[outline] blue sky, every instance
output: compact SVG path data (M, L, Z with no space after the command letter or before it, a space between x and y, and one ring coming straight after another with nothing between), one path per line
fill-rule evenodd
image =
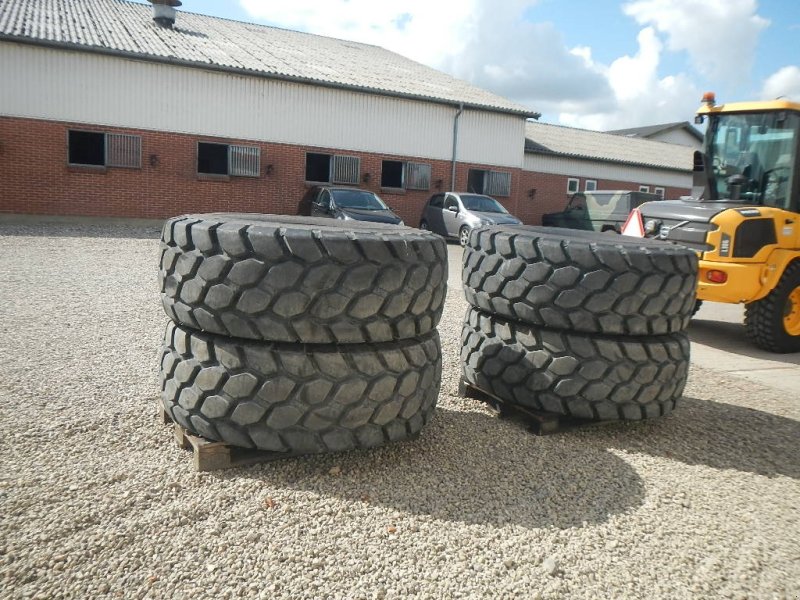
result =
M404 0L385 4L372 0L211 0L185 0L180 10L287 28L379 45L523 104L543 114L542 121L600 130L691 120L703 91L714 90L720 101L738 101L785 96L800 102L800 0Z

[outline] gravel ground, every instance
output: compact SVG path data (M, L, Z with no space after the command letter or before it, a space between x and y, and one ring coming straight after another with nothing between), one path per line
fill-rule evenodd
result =
M194 473L190 453L176 448L170 429L156 419L157 357L165 322L157 291L158 240L156 228L90 224L0 224L0 598L561 598L797 598L800 593L800 403L774 389L693 366L684 402L674 414L647 424L610 424L546 437L529 435L519 424L497 419L477 401L457 398L459 335L465 304L459 283L460 248L451 245L451 284L441 330L445 360L443 386L436 415L419 439L373 451L300 458L213 473Z

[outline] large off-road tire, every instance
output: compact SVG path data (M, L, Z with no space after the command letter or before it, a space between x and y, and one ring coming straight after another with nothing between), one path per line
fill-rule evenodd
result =
M687 327L695 304L697 257L693 251L666 242L609 235L596 232L526 226L510 228L492 227L473 232L464 254L462 275L467 301L476 308L519 322L542 327L591 333L630 335L659 335L682 331Z
M166 331L161 364L161 396L164 407L174 421L202 437L242 447L295 454L328 452L371 447L416 436L432 415L439 392L441 376L441 354L438 334L435 330L418 338L380 344L334 345L310 345L245 341L199 332L170 323Z
M464 379L467 383L512 404L547 412L592 420L636 420L657 417L672 411L681 397L686 383L689 364L689 341L685 333L641 337L611 336L538 329L508 321L470 308L467 313L462 333L461 359Z
M794 262L787 267L777 286L763 299L747 304L745 308L745 325L747 338L757 346L765 350L776 353L800 352L800 262Z
M441 317L447 282L447 250L445 241L435 234L399 226L309 217L237 214L186 215L168 220L163 228L160 278L162 302L167 315L176 323L211 333L256 340L313 343L374 343L411 338L434 330Z

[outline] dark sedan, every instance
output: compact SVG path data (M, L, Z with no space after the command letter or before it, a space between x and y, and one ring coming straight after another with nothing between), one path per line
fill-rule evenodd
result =
M310 216L334 218L342 220L354 220L404 225L402 219L396 214L373 192L356 188L323 186L318 186L309 190L301 203L300 212Z

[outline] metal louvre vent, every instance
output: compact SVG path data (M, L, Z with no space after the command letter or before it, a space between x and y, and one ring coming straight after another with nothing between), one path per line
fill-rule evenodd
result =
M331 167L333 183L352 184L358 184L360 175L360 158L352 156L343 156L335 155L333 159Z
M241 176L258 177L260 174L260 148L247 146L235 145L230 145L228 153L228 171L230 176Z
M509 196L511 188L511 177L510 173L504 172L487 171L485 176L484 185L484 193L491 195L504 196Z
M405 184L406 189L425 190L430 189L431 175L431 166L427 164L416 163L412 163L406 163Z
M122 134L113 134L107 133L105 141L105 146L106 155L105 160L106 166L113 167L141 168L141 136Z

